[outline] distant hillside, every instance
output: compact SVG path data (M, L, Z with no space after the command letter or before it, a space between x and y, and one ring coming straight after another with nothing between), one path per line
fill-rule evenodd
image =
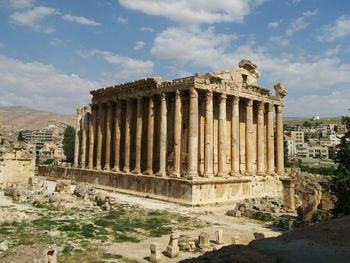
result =
M312 121L312 118L298 117L285 117L284 119L284 123L290 125L302 125L305 121L313 123L317 123L316 122L316 121ZM320 118L317 122L320 123L328 124L333 123L340 123L341 121L341 117L323 117L325 118Z
M50 121L57 121L65 123L74 126L75 124L75 116L59 114L41 111L30 108L18 106L11 106L9 107L0 107L0 126L6 129L10 129L15 131L22 130L40 129L44 127Z

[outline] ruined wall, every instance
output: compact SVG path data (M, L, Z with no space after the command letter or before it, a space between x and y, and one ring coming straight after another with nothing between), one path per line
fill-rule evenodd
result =
M34 176L35 168L35 150L33 147L26 144L17 142L15 139L7 137L3 134L0 134L0 184L28 184L29 177Z

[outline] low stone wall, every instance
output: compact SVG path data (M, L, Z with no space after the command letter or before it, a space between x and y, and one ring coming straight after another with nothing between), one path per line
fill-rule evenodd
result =
M209 179L200 177L196 180L190 180L179 178L162 177L111 172L91 170L75 168L57 167L39 166L39 175L52 179L69 179L76 182L86 182L101 186L110 190L157 199L191 205L200 205L220 203L240 200L246 198L253 198L265 196L277 197L281 197L283 192L283 187L279 177L241 177L215 178Z

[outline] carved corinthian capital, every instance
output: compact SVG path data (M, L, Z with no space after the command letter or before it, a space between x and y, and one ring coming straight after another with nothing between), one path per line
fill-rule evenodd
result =
M246 104L247 107L252 107L253 105L253 100L251 99L247 99Z
M198 93L196 89L195 88L191 88L190 91L190 97L193 98L198 98Z
M234 96L233 99L233 103L234 105L238 105L239 103L239 97L238 96Z
M225 103L227 98L226 94L220 94L219 97L219 101Z

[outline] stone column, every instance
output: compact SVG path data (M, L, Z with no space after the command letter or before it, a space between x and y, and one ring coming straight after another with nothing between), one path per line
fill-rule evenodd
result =
M87 107L82 108L84 109L81 121L81 128L82 126L81 133L81 155L80 162L81 168L85 168L86 166L86 146L87 142L88 122L88 116Z
M229 173L233 176L238 176L239 174L240 165L239 152L239 131L240 127L239 118L239 98L240 97L236 96L232 98L232 110L231 131L231 173Z
M227 96L224 94L220 94L219 99L219 117L218 146L218 172L217 176L221 177L227 175L227 171L226 152L226 102Z
M123 172L128 173L130 172L130 151L131 145L130 141L131 137L131 131L130 127L131 123L132 107L131 103L132 103L131 99L127 99L126 102L126 107L125 126L125 140L124 159L124 163Z
M253 175L253 150L254 152L253 145L253 100L249 99L248 99L246 103L246 175Z
M97 131L97 137L96 156L96 168L97 170L101 170L102 149L102 132L103 128L104 114L103 112L104 108L102 103L99 103L98 106L98 112Z
M120 165L120 147L121 127L121 101L119 100L116 101L115 110L115 114L114 133L114 164L113 171L115 172L119 172L120 170L119 163Z
M147 137L147 168L145 173L149 175L153 175L153 155L154 135L154 104L153 97L149 97L148 104L148 118Z
M281 105L277 105L276 108L276 140L277 160L277 174L282 175L284 175L284 157L283 128L283 106Z
M91 105L91 110L89 120L89 154L88 152L89 158L88 165L88 169L93 169L94 161L94 146L96 121L97 114L96 113L96 109L95 105Z
M188 140L188 169L187 174L190 179L191 179L198 176L198 95L197 91L193 88L190 89L189 112L189 117Z
M181 159L181 141L182 121L182 104L180 91L176 90L175 101L174 122L174 152L173 167L173 171L172 175L175 177L180 177Z
M258 124L257 131L258 135L257 142L257 174L262 176L265 172L265 166L264 168L265 162L265 135L264 128L265 104L264 102L260 102L258 108L258 121L257 126Z
M167 141L167 107L166 94L162 92L161 97L160 120L160 126L159 147L159 162L160 160L159 166L159 170L157 174L159 176L165 176L166 174L167 154L166 155Z
M273 104L269 103L267 107L267 158L267 173L270 175L274 175L274 142L273 113Z
M136 133L136 150L135 155L136 153L135 160L135 168L132 173L139 174L141 173L141 153L142 133L142 97L138 97L137 100L137 106Z
M80 134L79 136L81 129L82 111L82 108L78 108L77 110L76 117L76 124L75 139L74 156L74 167L78 167L79 163L80 142Z
M212 177L214 172L213 171L213 164L214 160L213 155L213 93L209 91L209 92L206 93L206 97L205 106L206 104L205 113L205 147L204 152L205 150L204 161L204 177Z
M109 171L110 169L111 143L111 138L112 130L111 132L112 127L112 123L113 107L112 102L108 102L107 105L107 113L106 130L105 134L106 138L105 144L105 164L104 169L105 171Z

